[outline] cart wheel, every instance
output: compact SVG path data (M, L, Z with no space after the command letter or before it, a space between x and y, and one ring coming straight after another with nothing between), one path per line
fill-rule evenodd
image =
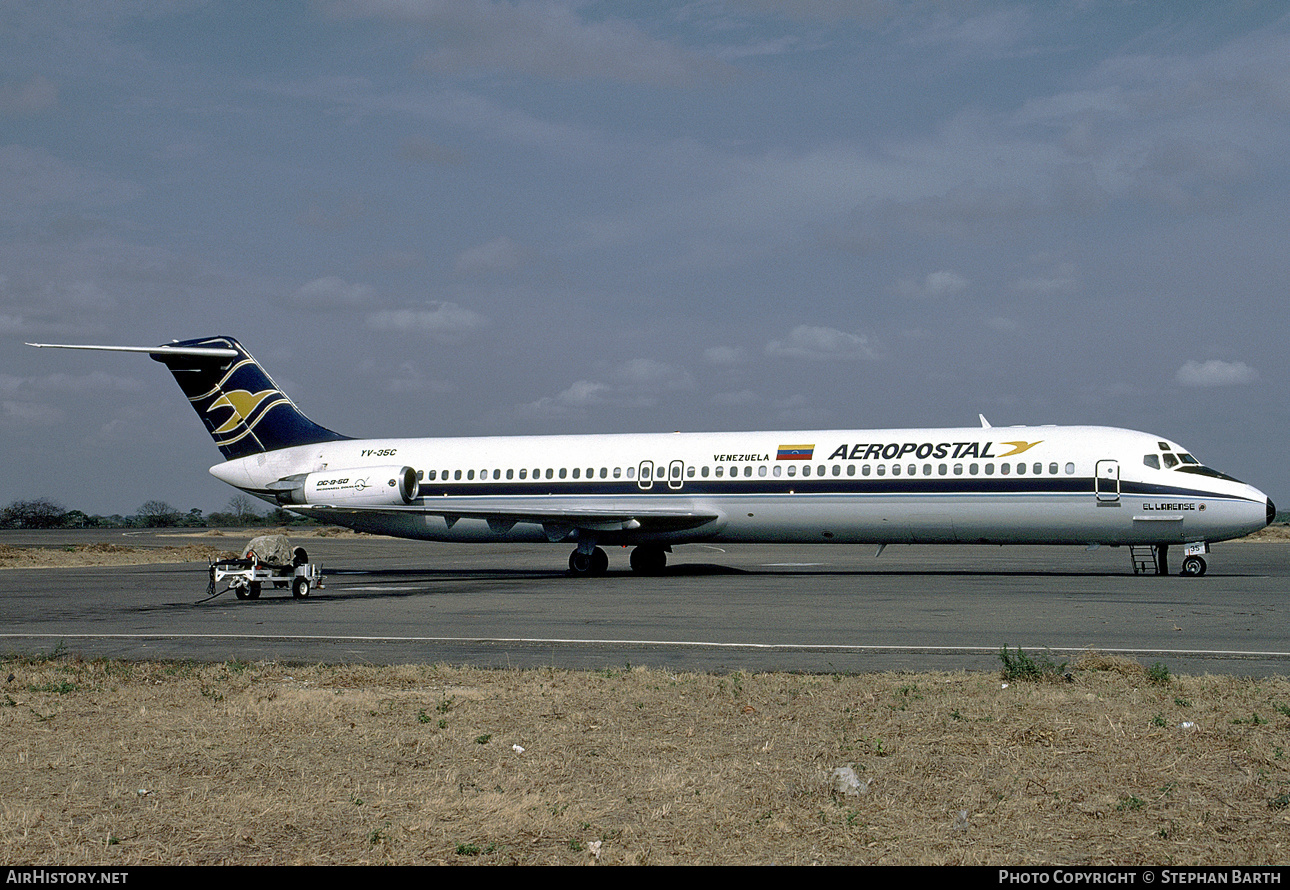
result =
M301 577L296 577L292 584L292 593L295 598L305 598L309 596L310 587L308 579Z
M246 587L242 586L235 586L234 589L237 599L244 600L249 598L249 593Z
M261 582L251 582L248 587L247 597L250 599L258 599L261 594Z

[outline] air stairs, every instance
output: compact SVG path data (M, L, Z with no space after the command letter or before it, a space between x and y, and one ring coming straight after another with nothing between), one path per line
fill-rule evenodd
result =
M1150 545L1130 545L1130 551L1134 574L1156 574L1160 571L1157 559L1157 547Z

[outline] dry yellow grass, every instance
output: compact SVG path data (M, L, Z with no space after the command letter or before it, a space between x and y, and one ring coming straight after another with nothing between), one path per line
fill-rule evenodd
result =
M1070 681L1007 683L994 673L834 675L764 674L701 675L640 668L595 672L548 670L488 671L439 666L365 667L9 659L1 665L0 859L12 864L378 863L665 864L1284 864L1290 856L1290 680L1158 676L1131 662L1089 654L1073 667ZM850 794L830 787L829 772L852 767L861 785Z

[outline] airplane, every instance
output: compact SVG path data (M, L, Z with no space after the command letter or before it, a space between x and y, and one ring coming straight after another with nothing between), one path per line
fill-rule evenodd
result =
M1172 440L1142 432L1098 426L990 426L954 428L357 439L334 432L309 420L235 338L220 336L142 347L31 343L33 347L144 353L170 370L225 458L208 472L239 490L286 509L364 532L414 539L456 542L545 542L573 544L568 570L574 576L599 576L609 569L605 546L631 546L631 570L647 576L663 572L672 546L690 543L878 544L957 544L1128 545L1136 571L1168 574L1168 548L1184 547L1180 575L1204 575L1209 544L1259 531L1275 519L1276 507L1264 492L1204 465Z

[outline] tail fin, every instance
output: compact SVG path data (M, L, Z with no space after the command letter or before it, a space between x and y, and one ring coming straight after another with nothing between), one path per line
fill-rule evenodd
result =
M230 337L214 337L176 342L153 348L88 346L63 347L147 353L170 370L225 458L229 460L297 445L343 440L348 438L316 424L303 414L237 340ZM56 344L28 344L35 346L48 346Z

